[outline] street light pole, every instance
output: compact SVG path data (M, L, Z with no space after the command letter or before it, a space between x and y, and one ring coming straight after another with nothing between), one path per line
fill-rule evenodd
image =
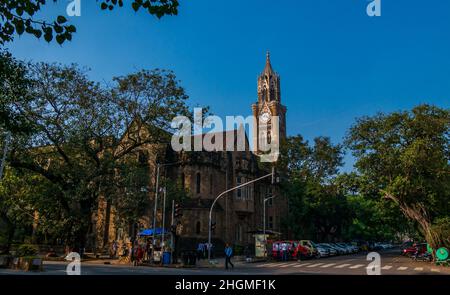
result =
M215 203L223 196L230 192L235 190L246 186L272 176L276 173L272 169L272 173L266 175L240 185L227 190L218 195L214 201L213 202L210 209L209 215L209 219L208 240L208 259L210 262L211 254L211 235L212 217L212 213Z
M276 197L275 195L271 195L273 196L264 199L263 206L263 227L264 245L264 254L266 255L267 246L266 229L266 203L267 201Z
M166 197L166 187L164 187L163 207L162 224L162 236L161 241L162 246L165 246L164 238L165 236L165 215Z
M159 180L160 164L157 164L156 182L155 197L155 202L153 218L153 229L152 238L152 242L155 247L156 244L155 236L156 228L156 223L157 205L158 198L159 184Z
M155 235L156 229L156 225L157 205L158 197L159 185L159 181L160 167L165 167L182 163L181 161L177 161L179 162L160 164L156 163L157 167L156 178L155 199L154 214L153 219L153 233L152 237L153 241L153 245L157 244L156 243ZM165 210L165 198L164 200L164 205L163 210L164 212ZM164 192L164 199L166 195L166 192ZM164 215L166 214L163 212L163 216ZM164 227L164 223L163 222L163 227ZM163 217L164 220L164 216ZM164 228L163 229L164 232Z

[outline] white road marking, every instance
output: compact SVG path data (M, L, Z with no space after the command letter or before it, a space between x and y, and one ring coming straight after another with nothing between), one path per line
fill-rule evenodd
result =
M309 265L312 263L303 263L305 264L300 264L293 267L296 268L297 268Z
M350 264L344 264L340 265L334 267L336 268L342 268L352 265Z
M280 268L282 268L291 267L296 265L299 263L291 263L284 265L280 266Z
M309 268L315 267L325 264L323 263L318 263L316 264L315 264L307 266Z
M431 271L434 272L441 272L439 271L441 270L437 269L432 268Z
M417 267L413 270L418 271L423 271L423 267Z
M398 270L402 270L400 271L406 270L409 268L407 267L398 267L397 271Z
M266 267L270 265L271 265L271 263L267 263L265 264L259 265L256 267Z
M356 264L358 265L354 265L348 268L352 269L356 269L361 267L365 265L361 264Z
M327 264L320 267L322 268L326 268L336 265L336 263L331 263L329 264Z
M381 268L384 270L388 270L392 268L392 266L391 265L387 265Z
M273 264L270 266L268 267L282 267L282 266L290 263L277 263Z

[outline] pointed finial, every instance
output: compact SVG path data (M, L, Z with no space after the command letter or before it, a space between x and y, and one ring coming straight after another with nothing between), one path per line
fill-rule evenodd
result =
M266 63L265 67L264 72L273 72L273 70L271 64L270 57L270 53L271 52L267 51L266 56Z

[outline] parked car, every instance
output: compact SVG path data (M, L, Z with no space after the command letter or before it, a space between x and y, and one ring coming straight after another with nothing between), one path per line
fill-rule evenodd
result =
M272 244L272 257L275 259L282 259L282 249L286 249L286 250L289 254L290 252L293 247L292 242L288 241L274 241Z
M310 249L311 253L311 257L312 256L316 257L318 254L317 246L313 241L309 240L301 240L299 241L300 245L301 245Z
M356 244L350 243L346 243L346 246L347 244L350 249L351 249L352 253L357 253L359 252L359 248Z
M275 259L282 259L282 251L281 251L283 248L288 250L286 250L288 254L287 256L288 260L295 259L300 259L309 258L313 256L313 254L311 250L307 247L301 245L299 241L295 241L290 240L286 241L276 241L272 243L272 257Z
M294 247L291 257L292 255L292 258L299 260L307 258L311 258L313 255L313 251L311 251L311 249L305 246L301 245L302 244L298 241L294 241Z
M347 254L347 250L343 247L338 245L339 244L334 243L330 243L328 244L335 248L338 252L338 254L342 255Z
M339 246L343 248L346 252L346 254L350 254L354 253L353 248L348 245L344 243L335 243Z
M337 250L329 246L328 244L324 243L319 243L321 244L317 244L324 248L328 250L329 251L329 255L332 256L338 255L338 254Z
M316 257L319 258L325 257L329 257L330 255L330 251L329 249L318 244L317 245L317 249L318 253Z
M345 251L341 248L331 243L324 243L325 246L326 244L326 246L335 250L337 255L341 255L345 253Z
M336 256L338 254L336 250L333 248L323 243L317 244L318 246L318 248L324 249L328 252L328 256Z

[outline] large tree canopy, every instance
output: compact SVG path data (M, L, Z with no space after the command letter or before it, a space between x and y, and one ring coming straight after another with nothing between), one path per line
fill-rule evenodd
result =
M24 33L34 35L37 39L43 36L46 41L50 42L54 39L60 44L64 43L67 39L69 42L76 31L75 26L70 24L65 16L59 15L55 20L44 20L36 18L36 14L45 9L45 5L49 2L56 2L59 0L2 0L0 3L0 45L13 40L15 34L20 35ZM123 7L124 3L128 2L135 11L143 10L159 18L165 15L176 15L178 12L179 0L135 0L131 1L115 0L96 0L102 10L112 10L117 7Z
M152 145L169 142L170 122L175 115L188 115L187 96L172 72L160 70L144 71L114 79L115 83L108 87L90 81L85 70L73 65L66 66L55 64L40 63L27 66L26 77L31 84L28 89L31 99L18 103L11 102L25 121L33 123L33 132L14 135L8 156L8 163L11 167L39 175L58 188L54 193L47 196L58 209L60 222L65 224L66 240L83 244L90 225L89 221L93 211L98 203L99 196L109 194L114 182L124 185L116 188L123 191L125 185L139 190L142 186L135 187L137 182L142 183L142 169L125 166L124 162L146 145ZM117 179L123 174L124 180Z
M351 128L346 141L357 160L356 165L358 172L368 183L370 187L375 188L379 196L395 202L406 216L418 224L420 229L428 242L434 247L444 244L444 237L433 229L433 224L444 217L448 217L450 210L450 111L427 105L416 106L412 111L396 112L389 114L379 114L375 116L362 118Z
M26 76L26 65L14 59L9 52L0 51L0 131L8 131L14 133L31 132L31 122L27 121L21 112L18 106L29 101L29 81Z

